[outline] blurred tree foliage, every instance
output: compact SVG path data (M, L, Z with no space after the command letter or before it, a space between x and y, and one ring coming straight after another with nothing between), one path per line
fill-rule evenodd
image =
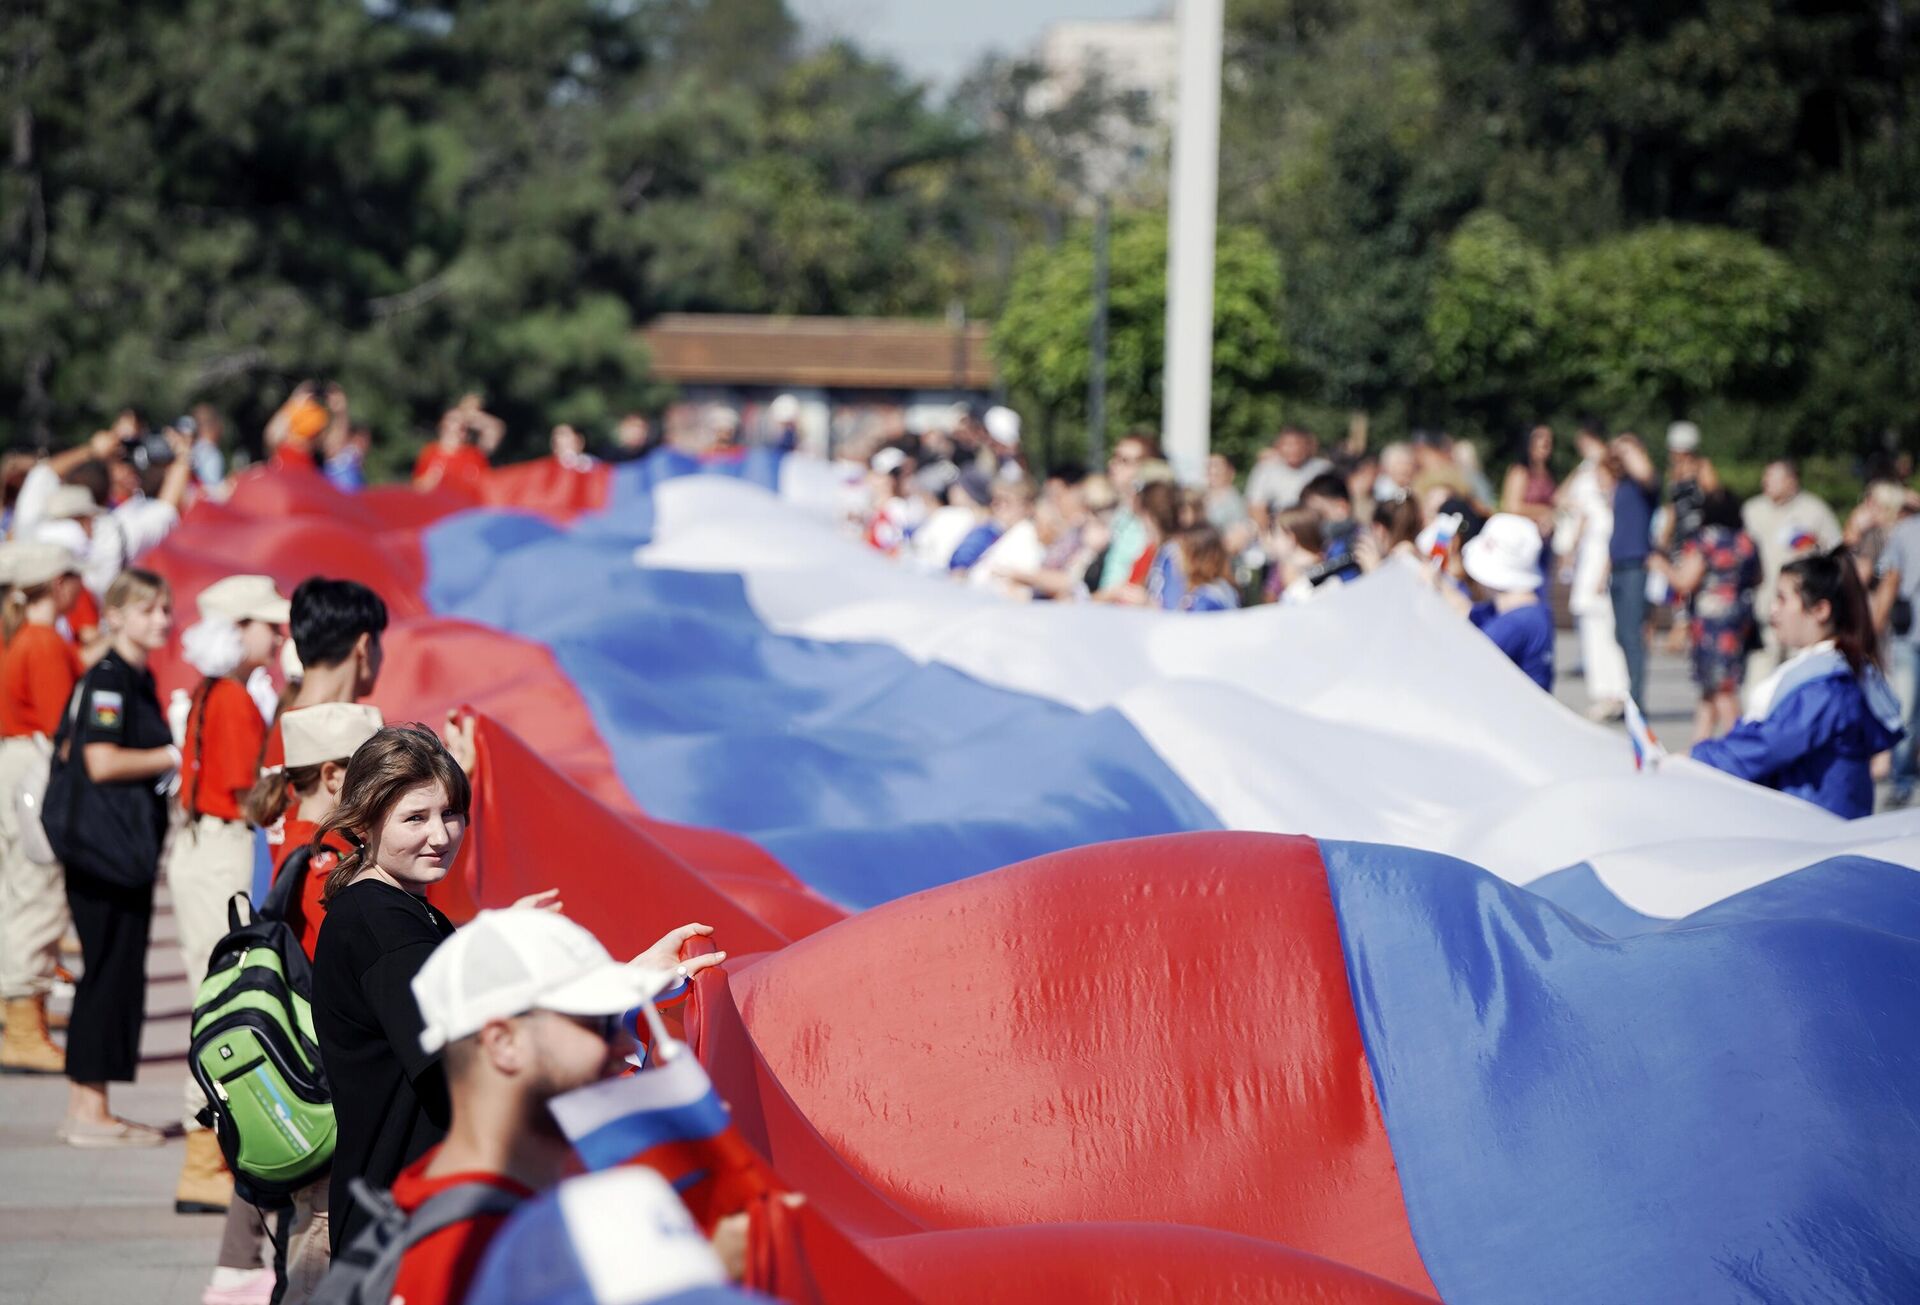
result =
M1035 248L1021 263L994 330L993 345L1007 387L1073 433L1061 441L1061 455L1077 457L1084 451L1094 270L1091 230L1083 223L1060 246ZM1279 416L1280 384L1287 358L1281 323L1282 275L1279 260L1257 230L1229 227L1218 232L1215 276L1213 430L1215 447L1244 463L1271 437ZM1165 339L1167 222L1160 213L1137 213L1117 221L1110 241L1107 443L1134 428L1159 426L1162 400L1161 377Z
M425 428L450 396L478 388L526 449L552 419L602 428L625 407L659 400L633 328L663 310L997 316L1011 396L1069 423L1083 419L1089 205L1103 192L1117 204L1115 295L1114 378L1116 423L1153 419L1160 324L1149 265L1166 174L1147 105L1094 79L1062 89L1031 62L991 57L945 98L847 43L808 43L782 0L167 0L29 0L0 9L0 430L24 441L74 438L129 401L158 416L209 398L251 433L295 378L337 378L386 439ZM1230 0L1222 145L1222 285L1267 306L1264 320L1222 313L1221 439L1236 448L1276 416L1366 411L1378 431L1418 422L1504 436L1525 421L1588 409L1652 428L1687 409L1731 450L1855 453L1920 426L1920 0ZM1014 344L1045 337L1052 352L1025 357Z
M1920 4L1906 0L1870 5L1814 0L1230 0L1222 158L1222 218L1264 228L1284 262L1297 398L1370 411L1377 425L1419 421L1505 437L1533 418L1595 410L1621 424L1661 425L1676 415L1711 413L1719 432L1741 452L1858 452L1920 435L1920 149L1913 111L1920 84Z

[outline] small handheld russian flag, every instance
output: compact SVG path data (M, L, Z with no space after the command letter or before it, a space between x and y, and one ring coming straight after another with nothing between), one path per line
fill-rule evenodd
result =
M1437 516L1422 532L1417 542L1424 557L1437 566L1444 565L1463 521L1462 515L1458 513L1445 513Z
M691 1049L671 1037L650 1005L642 1009L653 1033L644 1070L562 1094L549 1102L549 1109L587 1168L596 1172L627 1164L642 1164L658 1172L678 1191L698 1222L710 1230L718 1219L742 1209L749 1200L778 1186L733 1126L729 1112Z
M1625 701L1625 723L1634 754L1635 766L1637 770L1657 769L1660 762L1667 754L1648 724L1636 702L1629 696Z

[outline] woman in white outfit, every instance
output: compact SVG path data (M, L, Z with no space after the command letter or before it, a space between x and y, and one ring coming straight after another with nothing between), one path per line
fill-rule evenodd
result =
M1563 484L1557 496L1561 515L1553 546L1555 556L1572 558L1569 608L1576 621L1584 676L1590 700L1588 718L1603 721L1621 718L1629 689L1625 658L1615 636L1615 624L1608 588L1613 476L1604 442L1584 431L1576 439L1583 461Z

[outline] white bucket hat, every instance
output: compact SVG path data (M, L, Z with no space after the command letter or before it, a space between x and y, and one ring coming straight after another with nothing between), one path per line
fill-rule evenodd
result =
M1468 576L1490 590L1498 592L1526 591L1538 588L1543 581L1539 562L1543 541L1538 526L1530 520L1517 514L1499 513L1491 517L1481 531L1466 543L1461 550L1462 564Z

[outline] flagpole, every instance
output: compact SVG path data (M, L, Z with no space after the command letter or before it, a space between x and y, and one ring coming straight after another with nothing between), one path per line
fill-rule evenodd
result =
M1203 484L1210 445L1214 256L1217 208L1219 119L1224 0L1179 0L1179 84L1169 212L1168 282L1164 365L1163 430L1165 450L1180 481L1192 485Z

